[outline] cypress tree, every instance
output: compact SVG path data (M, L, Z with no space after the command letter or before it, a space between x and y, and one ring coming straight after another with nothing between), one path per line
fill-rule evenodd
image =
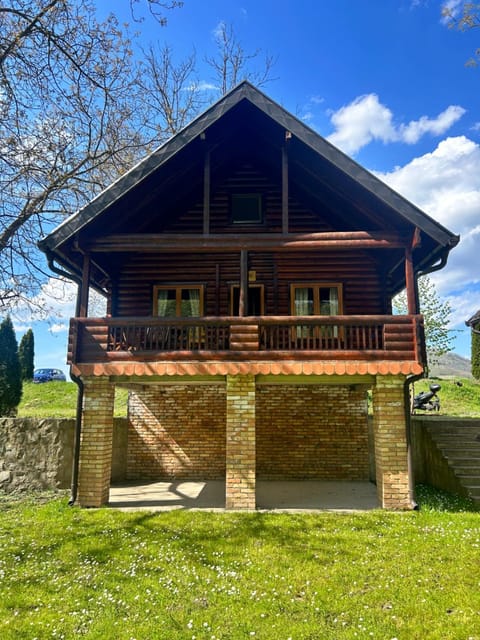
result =
M22 396L22 386L20 360L18 354L18 347L12 322L9 316L0 324L0 416L4 416L15 415Z
M34 363L34 336L33 332L30 328L21 339L18 352L21 366L21 376L23 381L33 381Z

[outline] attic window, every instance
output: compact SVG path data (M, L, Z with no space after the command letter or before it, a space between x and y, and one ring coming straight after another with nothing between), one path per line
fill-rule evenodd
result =
M231 198L231 220L233 224L242 224L246 225L251 224L259 224L263 222L262 198L260 194L233 194Z

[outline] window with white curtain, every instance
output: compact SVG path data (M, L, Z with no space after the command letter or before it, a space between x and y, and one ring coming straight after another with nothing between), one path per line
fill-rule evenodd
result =
M291 311L292 315L303 316L320 316L324 315L331 316L343 314L342 285L338 283L299 283L291 285ZM298 338L316 335L313 327L303 326L298 326L296 332ZM332 326L325 333L332 337L338 337L338 327Z
M322 283L304 284L300 283L291 285L291 309L292 315L338 315L342 313L342 288L341 284L333 283Z
M160 285L154 287L154 315L167 318L180 317L198 317L203 315L203 286L199 285Z

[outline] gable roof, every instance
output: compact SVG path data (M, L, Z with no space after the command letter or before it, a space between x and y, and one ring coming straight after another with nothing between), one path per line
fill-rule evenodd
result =
M342 198L356 198L363 201L366 209L379 211L379 217L406 224L421 231L429 241L416 265L417 270L425 270L440 261L444 262L450 249L458 243L459 238L338 149L247 81L243 81L178 133L158 148L103 191L82 209L67 219L39 243L40 248L71 270L78 271L61 246L100 217L106 211L148 180L154 174L171 163L209 130L238 110L244 119L253 118L258 128L257 116L263 118L262 122L274 125L290 132L293 140L300 142L302 153L310 154L307 160L302 160L305 167L312 158L321 160L323 167L328 167L328 176L334 175L336 179L342 181Z

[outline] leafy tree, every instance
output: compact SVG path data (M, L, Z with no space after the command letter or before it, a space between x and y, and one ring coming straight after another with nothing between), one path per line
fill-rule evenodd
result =
M466 325L471 328L471 362L472 374L476 379L480 379L480 309L471 318L466 321Z
M448 328L451 311L451 306L448 300L444 300L440 299L433 281L426 275L418 279L420 310L424 317L424 323L426 347L428 360L431 363L437 363L440 357L453 350L453 332ZM396 313L407 314L407 305L406 292L404 291L394 299L393 304Z
M478 380L480 380L480 331L478 328L476 331L472 331L471 353L471 357L472 375Z
M18 354L18 347L12 322L9 316L0 324L0 416L16 415L16 409L21 399L22 393L22 386L20 360Z
M30 328L21 339L18 351L21 369L21 376L23 381L29 381L33 380L34 366L34 336L33 332Z

